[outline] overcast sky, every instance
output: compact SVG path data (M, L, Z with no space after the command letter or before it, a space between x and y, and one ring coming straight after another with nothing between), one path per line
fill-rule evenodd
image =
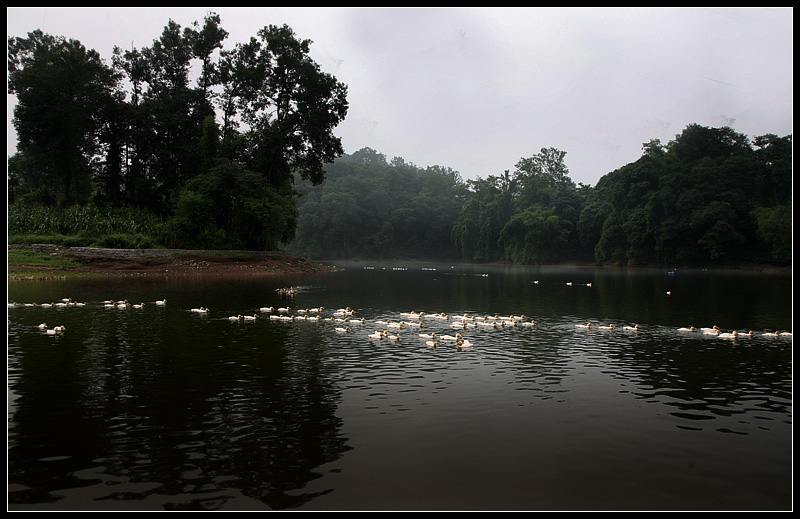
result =
M792 133L793 65L793 10L789 8L662 8L654 9L436 8L159 8L7 8L7 35L24 37L37 28L48 34L75 39L110 62L113 46L142 49L159 37L170 18L185 28L211 11L222 15L222 27L230 33L224 48L248 39L267 24L289 25L301 39L312 39L311 56L322 68L348 86L349 116L335 131L349 154L367 146L391 158L398 156L420 167L439 165L458 170L465 179L511 172L518 160L550 147L563 150L572 180L594 186L601 176L640 158L643 143L657 138L666 144L691 123L715 127L726 125L750 137L771 133L783 136ZM9 129L8 154L15 151L14 133Z

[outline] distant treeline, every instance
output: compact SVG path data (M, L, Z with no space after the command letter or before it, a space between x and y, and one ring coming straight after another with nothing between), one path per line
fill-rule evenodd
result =
M326 167L326 182L316 185L299 182L298 229L290 247L291 252L319 259L366 258L372 259L417 258L475 262L508 261L518 264L544 264L572 262L630 265L705 265L753 262L785 265L791 263L792 195L792 136L764 135L751 140L727 127L717 128L690 125L666 145L656 139L644 144L641 158L603 176L594 187L573 182L564 163L565 152L550 147L517 162L514 171L466 181L454 170L438 166L419 168L397 157L387 162L385 155L369 148L342 157Z

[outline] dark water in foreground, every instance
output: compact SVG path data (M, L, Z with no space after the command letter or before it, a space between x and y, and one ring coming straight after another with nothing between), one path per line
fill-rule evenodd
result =
M352 264L343 272L297 277L155 277L10 283L8 318L8 507L12 510L790 510L792 506L792 337L764 337L764 331L792 331L791 276L766 274L463 266ZM427 312L422 329L403 327L398 341L369 339L368 334L389 329L376 321L413 321L401 312ZM291 307L287 315L301 316L298 310L324 306L318 321L270 318L260 307ZM751 338L732 340L677 329L692 325L755 332ZM474 345L461 350L441 338L434 349L418 333L461 334ZM333 311L349 307L365 322L338 333ZM87 305L47 308L22 304L52 302L68 297ZM451 328L464 315L499 324ZM146 304L142 309L105 308L104 299ZM51 337L36 325L65 325L65 332ZM618 326L613 330L575 327L588 322ZM228 321L238 314L259 316L255 321ZM281 295L276 288L298 286L296 295ZM207 316L190 311L201 306L211 310ZM639 323L640 331L622 330Z

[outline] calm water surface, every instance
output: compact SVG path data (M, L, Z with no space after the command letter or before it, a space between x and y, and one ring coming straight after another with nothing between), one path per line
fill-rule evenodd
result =
M217 277L144 277L8 283L8 339L8 501L10 510L788 510L792 509L792 337L762 335L792 329L792 275L691 271L578 269L398 264L348 264L343 272L309 276ZM423 312L422 328L401 327L398 341L370 339L367 334L391 329L377 321L414 321L404 313ZM755 331L751 338L729 340L677 328L715 326L725 331ZM322 307L319 320L269 318L268 306L291 308L283 315L301 317L299 310ZM460 334L474 345L461 349L440 338L433 348L418 333ZM332 321L336 310L349 307L364 323ZM146 304L140 309L105 308L105 299ZM83 306L41 307L64 298L87 303ZM50 336L38 324L66 326L63 334ZM297 294L281 294L277 288L297 286ZM257 315L256 320L229 321L237 315ZM452 328L466 314L470 328ZM498 326L475 325L490 316ZM211 309L207 316L190 310L200 306ZM621 328L639 324L638 332Z

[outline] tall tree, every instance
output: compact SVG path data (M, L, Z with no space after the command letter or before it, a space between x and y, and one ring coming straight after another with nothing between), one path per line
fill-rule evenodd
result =
M28 155L30 160L37 156L36 162L48 168L37 173L48 179L40 185L49 185L56 206L89 201L92 191L90 161L100 146L99 132L104 123L104 116L118 101L114 94L119 84L119 76L104 63L97 52L86 48L76 40L46 35L40 29L29 33L27 38L13 37L8 38L8 93L17 97L13 121L17 134L19 151Z
M194 58L201 60L201 72L198 82L209 115L213 114L211 99L211 88L219 82L218 67L211 56L217 50L222 49L223 42L227 37L229 33L220 27L221 19L217 13L208 13L201 28L199 22L194 22L191 28L185 29L185 37L188 39Z
M346 86L331 75L323 72L309 56L311 41L298 39L292 29L285 25L281 26L270 25L259 31L260 43L257 56L258 71L262 73L257 87L250 91L254 97L242 110L241 115L248 128L246 139L249 145L249 168L263 175L272 186L282 186L291 181L293 172L314 183L320 183L324 178L323 166L343 154L341 139L333 135L333 129L345 118L348 108ZM252 45L240 49L248 52L254 49Z

